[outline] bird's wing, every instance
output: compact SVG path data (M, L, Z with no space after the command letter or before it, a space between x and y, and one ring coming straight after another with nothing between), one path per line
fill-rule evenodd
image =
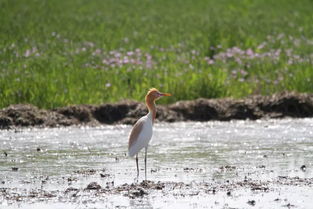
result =
M130 134L129 139L129 143L128 148L129 150L134 143L135 143L138 138L140 133L141 133L144 123L144 120L138 120L135 124Z

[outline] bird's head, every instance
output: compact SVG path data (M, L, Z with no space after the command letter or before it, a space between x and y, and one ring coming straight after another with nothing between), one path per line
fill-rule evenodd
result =
M167 93L163 93L156 89L157 88L153 88L151 89L150 89L146 95L146 102L147 100L150 101L154 101L158 99L163 96L171 96L171 94Z

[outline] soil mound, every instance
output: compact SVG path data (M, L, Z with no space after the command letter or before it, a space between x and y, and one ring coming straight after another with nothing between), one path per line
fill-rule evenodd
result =
M202 98L191 101L180 101L167 106L158 105L157 121L173 122L180 121L199 121L220 120L224 121L236 119L249 119L253 120L263 118L301 117L313 117L313 94L302 94L291 92L285 92L269 96L264 96L256 95L241 99L224 98L222 99L206 99ZM90 105L76 105L48 110L40 109L35 106L27 104L10 105L9 107L0 110L0 128L4 129L16 126L22 127L35 126L50 127L75 125L124 124L133 124L139 118L147 113L147 109L143 103L132 101L123 101L116 104Z

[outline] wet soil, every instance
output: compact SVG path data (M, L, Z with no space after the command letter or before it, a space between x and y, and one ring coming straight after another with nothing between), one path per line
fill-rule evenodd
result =
M313 117L313 94L302 94L291 92L286 92L269 96L264 96L256 95L248 97L244 99L233 99L229 98L217 99L205 99L201 98L193 101L180 101L170 105L158 105L157 121L173 122L184 121L202 121L217 120L226 121L236 119L247 119L254 120L262 118L272 118L295 117L299 118L308 117ZM146 114L147 110L143 103L132 101L123 101L115 104L91 105L75 105L66 107L62 107L49 110L41 109L33 105L25 104L10 105L9 107L0 110L0 128L5 129L16 126L21 127L29 127L34 126L51 127L77 125L123 124L134 124L138 118Z
M280 176L265 180L254 180L246 176L241 179L235 180L231 180L217 181L213 180L209 182L198 182L194 181L190 182L160 181L156 181L144 180L140 182L134 180L134 183L126 183L115 186L114 181L110 181L111 173L104 173L108 176L107 181L91 182L83 187L71 186L72 178L62 177L43 177L42 185L56 185L61 183L61 185L69 185L62 189L46 189L46 186L41 186L41 188L34 188L30 190L26 186L19 188L5 187L10 182L3 182L0 191L0 198L9 204L13 204L17 202L29 203L45 201L57 201L71 203L78 203L82 198L87 202L92 202L96 199L98 201L104 200L108 197L114 195L126 197L130 199L136 199L151 196L159 196L180 198L198 196L205 197L211 195L224 195L230 198L236 193L246 191L258 194L273 193L273 201L281 201L279 196L275 197L275 193L282 187L313 188L313 178L308 178L284 176ZM74 172L76 181L92 175L96 176L100 174L103 174L104 170L94 170L90 173L88 169ZM253 206L257 203L254 200L250 200L246 203ZM22 181L25 185L31 183L26 180Z

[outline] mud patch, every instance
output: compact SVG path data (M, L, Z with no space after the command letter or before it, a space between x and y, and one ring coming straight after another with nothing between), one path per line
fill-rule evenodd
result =
M173 122L180 121L199 121L220 120L225 121L235 119L249 119L253 120L263 118L301 117L313 117L313 94L303 94L286 92L269 96L253 96L242 99L233 99L229 98L219 99L199 99L191 101L182 101L166 106L158 105L157 121ZM31 126L53 127L58 126L80 125L119 124L134 124L138 118L146 114L147 110L144 104L132 101L124 101L116 104L90 105L76 105L48 110L40 109L32 105L24 104L12 105L4 109L0 110L0 128L4 129L16 126L24 127Z
M211 182L192 182L188 183L182 182L164 181L144 181L137 183L125 184L114 186L114 184L108 185L101 185L101 183L95 182L91 182L84 188L67 187L66 189L53 190L39 189L34 189L30 190L18 188L0 188L0 199L5 200L11 204L18 202L55 201L76 202L83 197L87 200L94 201L95 198L103 198L115 195L121 195L133 199L142 198L146 196L162 196L185 197L200 196L204 197L210 195L215 195L222 194L231 198L233 194L242 191L250 191L256 193L263 193L276 192L281 186L298 187L302 187L313 188L313 178L287 177L278 177L267 181L253 180L231 181L226 181L221 183ZM52 178L48 178L46 185L55 184L56 180ZM253 206L256 204L255 200L250 200L246 203ZM275 201L280 201L280 198L276 198Z

